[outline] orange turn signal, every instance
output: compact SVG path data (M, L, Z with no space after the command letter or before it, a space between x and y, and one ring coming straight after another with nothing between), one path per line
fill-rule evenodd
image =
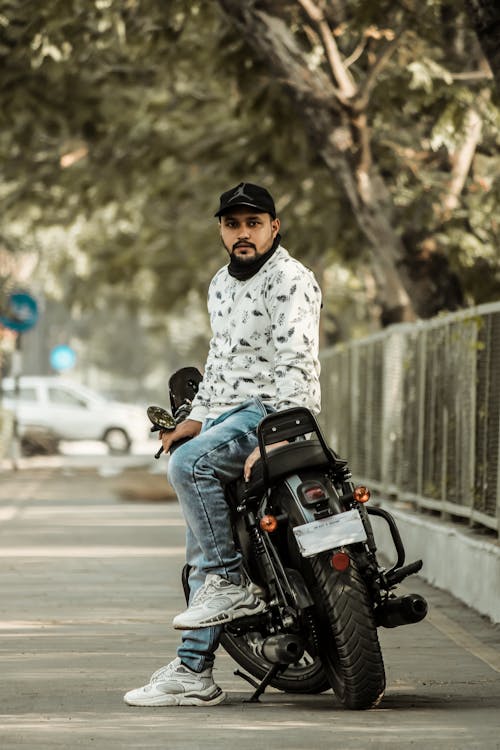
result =
M340 572L346 571L350 564L350 559L348 554L344 552L336 552L331 559L331 564L334 569Z
M360 503L364 503L368 501L371 495L370 491L367 487L363 486L357 486L353 491L352 496L353 494L353 499Z
M260 526L261 530L268 532L273 532L277 529L278 525L278 521L276 517L272 515L264 515L260 520Z

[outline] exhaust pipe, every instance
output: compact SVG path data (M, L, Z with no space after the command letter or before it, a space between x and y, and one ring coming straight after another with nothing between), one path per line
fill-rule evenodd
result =
M426 600L421 596L417 594L408 594L401 597L391 597L382 605L375 610L375 619L378 626L391 628L406 624L416 623L424 619L427 613L428 608Z
M302 656L304 652L304 647L302 641L296 636L285 634L280 634L271 636L265 639L262 645L262 652L265 658L270 662L274 664L291 664L297 662Z

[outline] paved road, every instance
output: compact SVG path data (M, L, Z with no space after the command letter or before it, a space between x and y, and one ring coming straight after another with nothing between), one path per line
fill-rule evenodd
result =
M0 746L1 750L79 748L168 748L174 750L281 748L289 750L403 748L500 749L500 630L455 601L417 580L413 588L428 597L432 608L429 619L418 625L380 632L388 679L387 695L378 709L360 713L342 711L331 693L318 696L290 696L271 690L260 705L244 705L241 700L249 694L245 683L233 675L234 663L221 650L215 678L229 693L228 703L214 708L136 709L123 705L122 696L126 690L144 683L154 669L173 658L177 637L168 624L183 603L178 574L183 561L183 523L175 500L161 501L163 486L156 475L109 475L113 472L63 466L0 472ZM122 498L127 482L132 488L127 501ZM143 483L145 492L150 501L140 500Z

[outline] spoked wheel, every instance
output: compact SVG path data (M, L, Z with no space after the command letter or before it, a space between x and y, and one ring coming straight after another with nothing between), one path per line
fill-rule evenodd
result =
M344 707L351 709L366 709L376 706L382 698L385 690L385 670L371 604L365 584L358 571L354 559L346 571L338 572L332 569L328 553L309 560L315 582L313 593L318 615L320 651L325 671L331 686Z
M331 686L320 659L305 652L297 663L289 665L286 670L269 682L271 686L288 693L317 694L329 690ZM250 631L242 635L233 635L224 631L221 637L221 644L235 662L257 679L261 681L273 665L263 656L262 647L264 638L259 631ZM186 603L189 601L189 565L184 565L182 572L182 582Z
M270 684L274 687L288 693L314 694L323 692L331 688L322 664L318 657L312 657L306 652L296 664L289 665L285 671L273 679ZM261 680L273 665L262 654L263 636L258 632L252 631L243 635L237 636L228 633L224 633L221 640L222 645L228 653L236 662L253 676Z
M283 673L272 680L270 685L285 692L293 693L314 694L323 692L330 689L330 684L327 678L321 661L305 652L302 658L295 664L289 665ZM240 636L232 635L226 632L222 633L221 644L230 656L244 669L259 680L263 678L273 665L263 656L262 651L263 636L258 631L251 631ZM182 583L186 601L189 602L189 566L185 565L182 571Z

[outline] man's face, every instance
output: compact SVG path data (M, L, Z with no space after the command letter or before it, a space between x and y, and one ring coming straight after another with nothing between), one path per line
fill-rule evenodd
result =
M273 219L269 213L260 213L253 209L243 207L232 210L221 217L220 224L220 232L222 241L230 256L235 258L242 262L251 262L267 252L271 247L280 227L279 219Z

